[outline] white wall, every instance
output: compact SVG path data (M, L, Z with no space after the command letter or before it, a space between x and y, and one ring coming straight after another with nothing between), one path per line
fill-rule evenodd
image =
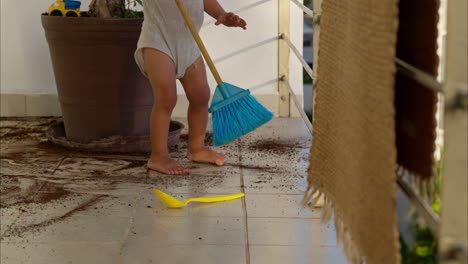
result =
M249 29L245 31L239 28L235 29L223 27L217 27L213 25L214 19L206 15L204 26L201 31L201 36L205 40L207 48L211 53L223 79L243 88L251 89L254 94L277 94L277 60L278 56L277 45L278 26L277 9L278 4L276 0L240 0L236 1L228 0L219 0L225 9L231 11L246 19ZM303 21L302 13L295 5L291 3L291 40L302 51L302 43ZM291 53L291 83L297 94L302 94L302 67L296 58ZM211 78L212 84L216 83Z
M233 11L247 21L249 29L245 31L239 28L229 28L222 26L214 26L214 19L206 14L204 25L201 31L201 36L213 58L223 80L247 89L251 89L254 94L277 94L277 39L278 29L277 10L278 0L219 0L227 11ZM49 53L39 15L46 10L53 0L1 0L1 84L0 93L5 94L21 94L28 95L57 94ZM302 37L303 23L302 12L291 2L291 40L302 51ZM297 94L302 94L302 67L291 52L291 74L290 78L292 86ZM82 0L82 10L87 10L90 0ZM213 91L215 86L214 78L208 73ZM183 93L179 86L179 94Z
M47 11L48 5L53 1L47 0L1 0L1 93L24 94L52 94L56 93L51 62L48 49L40 19L40 13Z

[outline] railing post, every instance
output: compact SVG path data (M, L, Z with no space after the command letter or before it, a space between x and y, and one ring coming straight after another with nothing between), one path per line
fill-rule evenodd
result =
M290 49L286 42L281 39L282 34L289 38L290 32L290 0L278 0L278 31L280 37L278 40L278 75L280 79L278 82L279 104L279 117L290 117L290 95L285 83L281 78L284 76L289 80L289 61Z
M468 247L467 249L468 240L467 227L468 217L467 209L468 205L467 196L468 153L467 146L468 107L467 52L468 47L467 38L467 2L463 0L451 0L446 2L447 6L447 33L445 49L444 82L444 95L445 99L444 106L444 167L442 176L441 199L441 227L439 241L439 260L440 264L467 263Z
M318 58L319 42L320 28L320 24L321 8L322 0L313 0L312 4L312 8L314 12L313 25L312 23L313 33L313 41L312 45L313 53L313 63L312 90L312 111L314 110L315 100L315 91L317 78Z

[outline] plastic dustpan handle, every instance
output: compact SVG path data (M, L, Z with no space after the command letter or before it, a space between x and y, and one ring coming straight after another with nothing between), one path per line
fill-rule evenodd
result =
M186 201L189 202L187 201L203 202L218 202L236 199L240 198L244 196L244 193L237 193L239 194L235 194L216 196L212 196L195 198L191 198Z
M178 7L195 40L198 46L214 77L218 85L222 83L222 80L217 70L214 65L214 64L205 47L195 27L192 22L190 17L181 0L175 0Z

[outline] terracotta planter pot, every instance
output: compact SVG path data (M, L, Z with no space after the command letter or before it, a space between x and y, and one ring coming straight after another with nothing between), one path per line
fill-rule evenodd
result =
M134 53L142 25L143 19L107 19L83 17L58 17L41 15L42 23L49 46L64 123L66 138L80 143L114 135L129 136L143 136L149 134L149 120L153 102L152 90L149 82L140 72L134 60Z

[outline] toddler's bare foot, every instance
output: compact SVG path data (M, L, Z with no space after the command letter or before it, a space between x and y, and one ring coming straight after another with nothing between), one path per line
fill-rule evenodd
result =
M194 150L190 150L187 154L187 158L192 161L197 162L204 162L216 164L216 165L221 166L226 162L226 158L225 156L210 149L206 147L202 147L202 148Z
M147 165L148 168L165 174L176 175L178 175L188 173L188 170L182 167L182 166L169 156L163 156L161 157L152 157L148 160Z

